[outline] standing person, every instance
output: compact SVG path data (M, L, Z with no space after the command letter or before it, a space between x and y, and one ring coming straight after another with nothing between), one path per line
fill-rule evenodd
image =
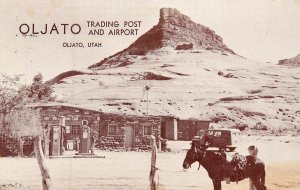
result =
M91 136L91 154L94 154L95 143L95 139L94 134Z
M80 152L79 151L80 147L79 148L80 144L80 140L78 136L76 139L76 151Z
M206 138L205 131L204 130L200 130L198 133L200 134L198 135L200 139L200 146L204 146L206 143Z
M256 159L258 152L258 151L257 147L253 145L249 146L248 149L249 155L254 156ZM256 190L256 189L253 184L251 179L249 177L249 190Z
M24 142L25 142L22 138L21 136L20 143L20 157L24 157L24 150L23 152Z

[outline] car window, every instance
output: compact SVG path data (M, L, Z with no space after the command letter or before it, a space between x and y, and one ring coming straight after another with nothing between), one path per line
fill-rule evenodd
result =
M230 132L226 131L225 131L222 133L222 137L226 138L230 138Z
M214 136L217 137L221 137L222 133L221 131L215 131Z

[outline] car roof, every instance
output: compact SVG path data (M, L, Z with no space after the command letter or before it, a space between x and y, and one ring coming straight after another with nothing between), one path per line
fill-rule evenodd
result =
M223 128L220 128L216 129L208 129L208 131L227 131L236 132L240 132L240 130L236 129L229 129Z

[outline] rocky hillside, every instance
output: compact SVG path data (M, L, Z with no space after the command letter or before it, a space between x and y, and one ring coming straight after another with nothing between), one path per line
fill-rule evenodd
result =
M279 63L277 64L282 65L289 66L300 67L300 54L298 54L298 55L292 58L288 59L279 60Z
M135 56L142 56L146 55L150 51L155 50L164 47L171 47L178 50L185 49L197 49L216 50L227 53L236 54L224 44L222 38L219 36L212 30L207 27L200 24L194 23L188 16L181 14L178 10L169 8L162 8L160 11L159 23L139 38L131 45L127 48L122 51L115 54L95 64L90 66L89 68L94 70L124 66L132 64L131 58Z
M240 57L222 43L222 39L211 30L201 25L193 23L188 17L181 14L175 9L161 9L159 24L155 26L125 50L110 57L95 65L91 66L91 72L65 78L60 78L60 82L54 85L55 93L60 103L101 111L132 115L144 115L148 113L152 115L170 115L181 118L198 118L211 119L214 126L242 128L264 131L275 134L292 131L296 132L300 131L300 76L300 69L256 62ZM148 96L149 109L147 111L147 92ZM146 92L145 85L151 89Z

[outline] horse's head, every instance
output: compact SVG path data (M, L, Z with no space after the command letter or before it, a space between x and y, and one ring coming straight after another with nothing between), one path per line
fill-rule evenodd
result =
M194 162L198 161L199 163L199 165L202 161L204 156L205 150L201 148L199 149L198 149L194 146L192 146L190 150L187 151L186 156L183 163L183 167L184 169L188 169Z

